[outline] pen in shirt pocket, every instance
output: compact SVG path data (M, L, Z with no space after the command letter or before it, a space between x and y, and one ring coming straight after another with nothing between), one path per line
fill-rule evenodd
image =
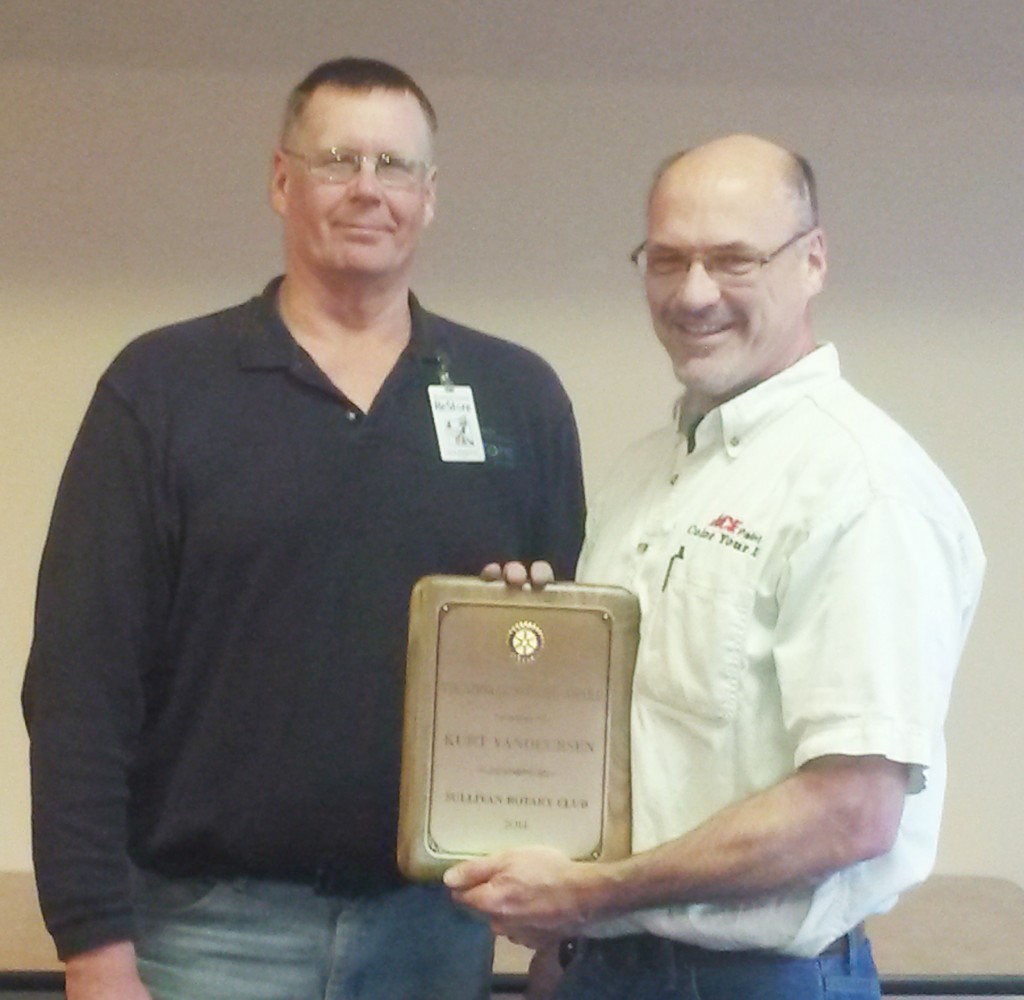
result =
M685 547L681 545L676 553L671 556L668 563L662 586L662 592L666 589L674 565L677 560L682 560L684 556L684 551Z

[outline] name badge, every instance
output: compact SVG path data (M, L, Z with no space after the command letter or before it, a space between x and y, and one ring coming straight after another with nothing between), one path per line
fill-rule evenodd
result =
M485 458L483 443L471 387L444 383L427 387L441 459L445 462L483 462Z

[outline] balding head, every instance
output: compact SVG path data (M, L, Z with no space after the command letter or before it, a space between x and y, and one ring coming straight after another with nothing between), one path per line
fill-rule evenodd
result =
M678 152L666 158L657 169L650 188L648 203L652 199L663 177L686 159L688 166L698 166L702 163L719 163L724 169L732 160L734 169L762 169L779 181L781 191L788 192L800 216L801 228L808 229L818 224L818 212L816 179L809 162L800 154L784 148L770 141L753 135L736 134L710 141L700 146Z

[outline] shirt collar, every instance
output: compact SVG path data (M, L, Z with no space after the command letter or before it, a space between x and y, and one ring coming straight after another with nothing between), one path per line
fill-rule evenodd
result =
M261 294L251 299L249 306L252 311L252 322L247 325L239 344L239 363L241 368L248 370L289 369L297 362L300 349L288 330L277 308L277 294L284 276L278 276L271 280ZM424 310L414 295L410 291L409 300L411 319L410 341L402 355L436 366L447 366L447 355L438 339L433 315Z
M837 350L830 342L821 345L787 368L712 410L699 423L694 433L695 451L719 442L731 456L741 449L747 438L761 426L823 384L840 379L840 368ZM680 426L679 431L685 440L685 429Z
M296 344L281 318L276 305L277 293L284 276L278 276L270 281L261 294L253 298L248 304L251 314L251 322L244 325L238 347L239 367L248 370L289 368L295 357Z

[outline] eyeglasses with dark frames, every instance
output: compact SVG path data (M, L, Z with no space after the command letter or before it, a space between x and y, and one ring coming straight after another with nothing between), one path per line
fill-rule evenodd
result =
M799 232L772 251L759 254L750 254L727 248L713 248L701 253L687 253L671 248L656 247L653 251L648 250L646 241L640 244L630 255L630 260L640 271L653 278L666 277L677 277L688 273L695 262L699 261L710 278L716 282L725 283L752 280L759 272L787 249L817 229L816 225Z

